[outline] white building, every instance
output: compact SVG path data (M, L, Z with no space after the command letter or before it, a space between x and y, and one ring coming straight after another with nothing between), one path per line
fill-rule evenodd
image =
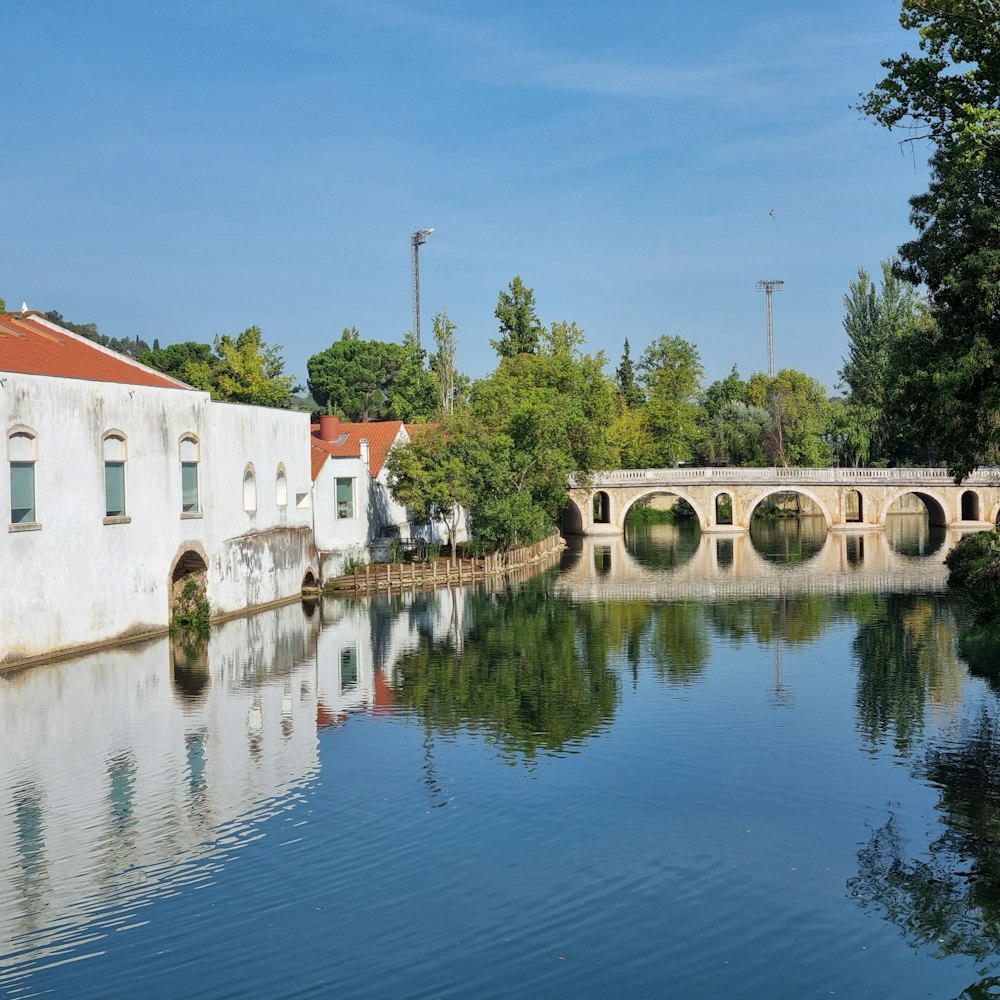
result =
M203 579L213 614L222 615L295 597L306 579L318 575L312 539L308 414L212 401L208 395L91 342L32 313L0 316L0 426L3 430L7 471L0 478L0 510L6 511L7 530L0 533L3 599L0 603L0 665L37 655L164 630L180 583L190 575Z

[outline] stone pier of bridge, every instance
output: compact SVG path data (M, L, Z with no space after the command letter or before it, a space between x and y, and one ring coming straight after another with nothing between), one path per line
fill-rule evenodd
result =
M830 530L877 530L885 527L886 517L902 498L912 497L924 506L931 524L968 530L983 530L996 526L1000 515L1000 469L976 471L958 485L944 468L913 469L680 467L663 469L620 470L596 473L586 480L571 480L564 527L567 532L594 536L623 534L626 515L634 504L659 494L670 494L689 503L703 532L746 532L757 507L780 494L795 493L807 498Z

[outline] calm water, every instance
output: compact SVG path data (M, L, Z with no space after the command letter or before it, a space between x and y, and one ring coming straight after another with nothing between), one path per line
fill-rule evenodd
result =
M995 654L943 590L942 552L921 521L910 517L881 534L829 537L805 523L770 528L750 541L656 528L630 535L627 543L575 545L558 571L506 592L462 591L286 608L218 627L205 649L158 641L0 677L0 994L9 997L726 997L975 998L1000 992L1000 706L990 680Z

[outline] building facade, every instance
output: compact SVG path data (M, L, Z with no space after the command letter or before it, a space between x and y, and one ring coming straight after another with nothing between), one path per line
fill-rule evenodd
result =
M212 401L210 396L93 343L34 314L0 315L0 426L4 434L6 473L0 477L0 505L8 522L0 542L4 578L0 606L0 665L52 652L163 630L183 584L193 577L204 590L214 615L223 615L291 598L318 572L313 546L308 414Z

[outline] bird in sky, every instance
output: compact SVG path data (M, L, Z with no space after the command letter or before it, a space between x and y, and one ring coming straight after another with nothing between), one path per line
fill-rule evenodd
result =
M769 216L773 219L777 218L776 217L776 213L774 209L772 208L769 212Z

